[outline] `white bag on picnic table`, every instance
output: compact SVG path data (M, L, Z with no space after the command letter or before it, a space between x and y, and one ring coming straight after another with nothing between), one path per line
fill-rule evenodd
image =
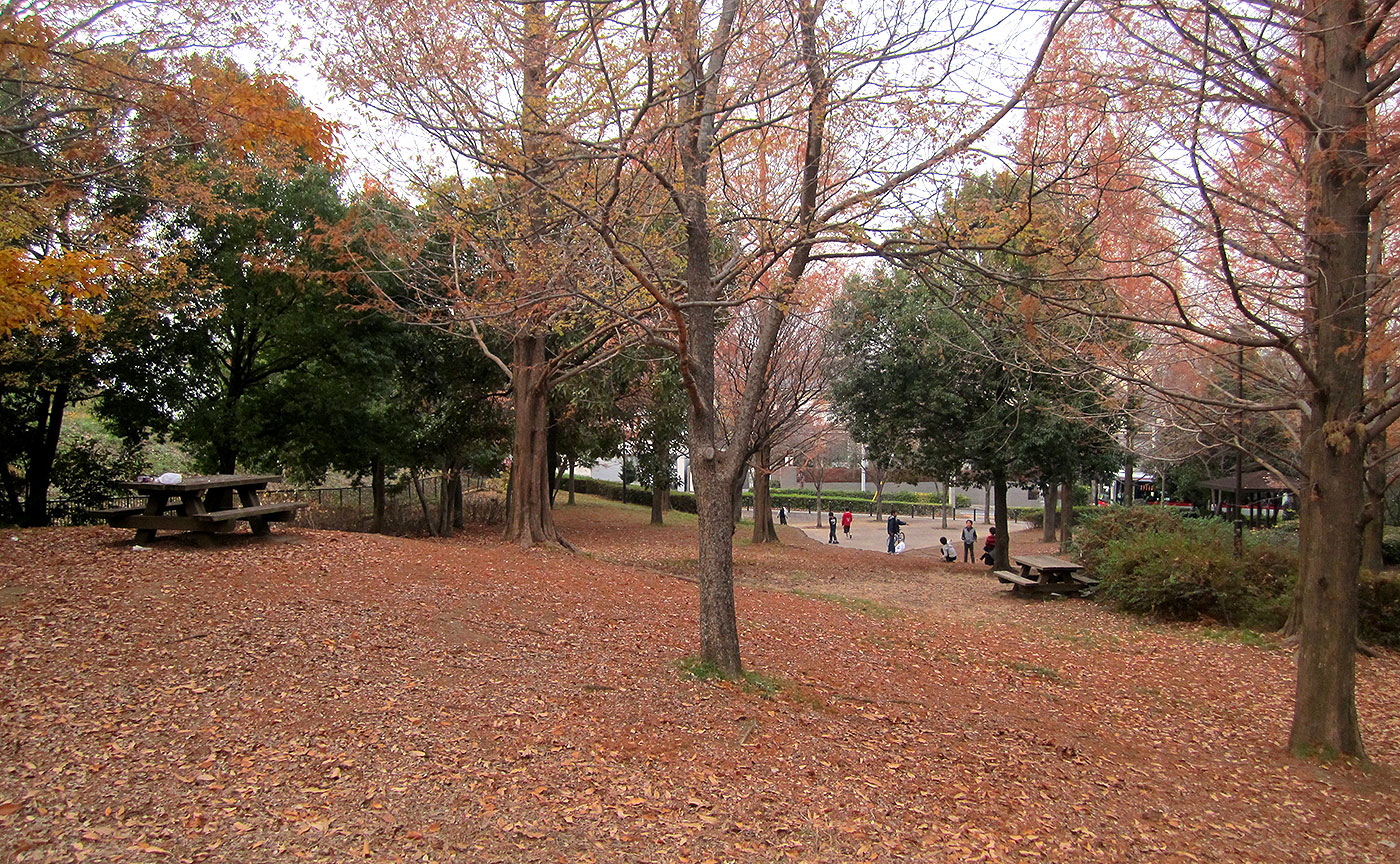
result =
M177 484L182 482L183 478L181 474L172 472L167 472L156 478L156 482L163 484Z

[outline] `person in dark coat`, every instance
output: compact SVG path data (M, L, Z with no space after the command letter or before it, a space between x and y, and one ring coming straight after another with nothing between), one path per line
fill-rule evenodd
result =
M888 552L893 555L896 550L897 535L900 533L900 527L909 524L898 518L897 510L892 510L890 516L887 521L888 545Z
M839 544L837 537L837 528L838 522L833 510L829 512L829 529L830 533L828 543L831 544Z

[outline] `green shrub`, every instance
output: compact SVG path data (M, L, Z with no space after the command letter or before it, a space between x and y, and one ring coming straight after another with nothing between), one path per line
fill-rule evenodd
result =
M1390 574L1375 575L1363 572L1359 587L1359 611L1358 634L1363 641L1400 649L1400 579Z
M1043 526L1044 512L1043 507L1020 507L1018 508L1011 508L1008 515L1012 520L1025 523L1036 528Z
M1286 617L1296 575L1296 556L1291 549L1274 545L1265 538L1248 540L1243 558L1235 559L1230 525L1216 520L1193 519L1163 508L1113 508L1093 514L1076 531L1074 545L1089 572L1101 580L1097 597L1123 610L1178 620L1208 617L1229 625L1276 630Z
M146 466L140 450L116 447L107 441L88 435L65 436L61 441L52 466L52 483L61 496L51 504L54 517L71 519L74 524L96 521L85 512L100 507L110 499L125 494L116 483L134 479Z
M971 501L970 497L964 494L957 493L955 496L955 507L959 508L959 509L971 507Z
M1384 531L1382 543L1382 553L1383 561L1386 566L1395 566L1400 565L1400 528L1387 526Z

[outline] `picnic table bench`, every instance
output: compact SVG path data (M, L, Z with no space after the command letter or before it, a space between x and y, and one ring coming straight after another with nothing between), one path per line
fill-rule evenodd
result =
M1020 568L1020 573L1008 570L996 570L993 575L1001 582L1012 585L1013 592L1076 594L1097 584L1097 580L1078 574L1083 565L1048 555L1020 555L1013 559Z
M146 480L117 484L147 497L144 506L98 510L93 513L106 519L112 527L135 529L135 544L152 543L158 531L194 531L201 546L213 545L212 534L232 532L237 521L247 521L255 535L268 535L270 521L293 521L297 511L308 506L308 502L284 502L262 503L258 494L270 483L282 481L281 475L198 475L184 477L173 483Z

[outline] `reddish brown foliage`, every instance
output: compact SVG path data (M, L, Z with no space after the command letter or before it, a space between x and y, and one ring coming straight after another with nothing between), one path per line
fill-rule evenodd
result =
M1207 640L1199 630L1145 627L1078 600L1035 602L1005 593L982 569L811 543L790 528L786 547L738 547L739 605L747 666L780 682L777 694L686 679L673 662L694 652L696 586L676 576L693 568L693 526L647 527L645 510L591 503L558 511L562 529L587 555L513 547L490 538L426 541L289 529L270 542L228 537L210 551L174 539L134 552L125 534L103 528L34 530L0 535L0 849L8 861L218 860L641 861L1394 861L1400 828L1400 787L1390 767L1400 761L1400 661L1393 655L1360 662L1360 704L1373 770L1301 763L1285 755L1293 665L1288 652ZM895 615L879 616L790 590L877 600Z

